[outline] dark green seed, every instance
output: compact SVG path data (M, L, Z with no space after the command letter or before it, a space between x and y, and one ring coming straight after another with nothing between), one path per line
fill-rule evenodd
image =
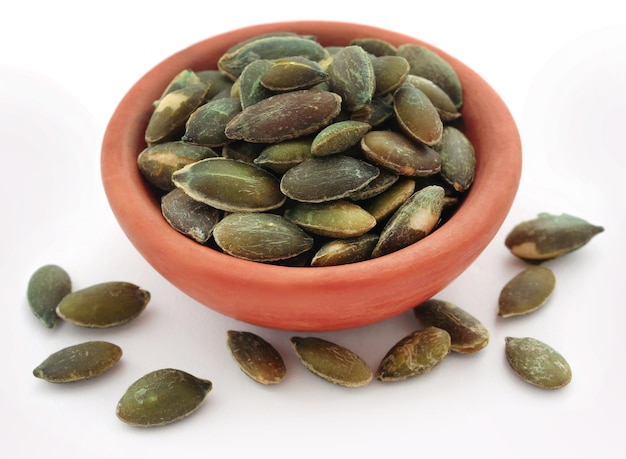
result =
M209 102L197 108L189 117L186 123L186 130L181 140L188 142L209 147L220 147L233 141L225 135L225 127L242 109L240 101L235 98L221 98Z
M284 378L286 374L286 368L281 355L272 345L262 338L254 333L248 332L229 330L227 333L227 345L234 359L244 373L252 379L262 384L276 384L281 382Z
M372 229L376 224L375 218L361 207L354 203L343 200L338 200L320 203L296 203L285 211L284 216L311 233L332 238L348 238L360 236Z
M563 356L550 346L545 343L533 338L523 338L505 337L505 354L508 362L518 376L519 376L525 381L536 386L547 389L555 389L562 388L570 382L572 377L572 371L570 366Z
M378 235L371 233L367 233L360 236L352 238L332 240L326 243L316 252L311 261L311 266L333 266L354 263L369 259L372 251L378 239Z
M164 195L161 200L161 207L162 213L167 222L176 230L200 243L206 243L212 235L213 229L222 217L222 211L195 200L189 196L181 189L177 188Z
M374 70L370 57L364 49L359 46L348 46L341 49L334 55L328 70L332 90L341 96L342 103L345 109L350 112L358 110L371 102L376 86Z
M498 308L498 315L502 317L507 317L526 314L535 311L545 304L555 288L556 280L554 273L549 268L538 266L532 266L519 273L510 280L502 289L499 297Z
M53 328L58 320L56 309L61 300L72 291L71 280L67 272L59 266L55 265L45 265L36 270L32 275L29 281L27 289L27 300L30 308L34 315L40 319L46 327Z
M432 147L441 155L441 176L459 192L463 192L469 189L474 180L476 165L475 151L471 142L460 130L451 126L446 126L443 130L441 141Z
M437 110L428 97L420 90L412 86L404 85L399 88L394 94L394 110L399 126L406 135L415 141L423 143L428 146L432 146L436 144L441 140L443 131L443 123Z

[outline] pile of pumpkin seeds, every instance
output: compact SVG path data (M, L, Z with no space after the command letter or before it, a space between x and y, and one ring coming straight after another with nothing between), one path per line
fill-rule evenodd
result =
M281 32L252 37L226 51L217 62L217 68L198 71L184 69L172 79L154 105L145 133L146 148L138 154L138 168L160 198L163 216L174 229L200 243L241 259L292 266L324 266L351 263L382 256L421 240L446 221L472 185L475 168L475 150L461 128L463 96L460 80L451 65L438 54L418 44L396 46L374 38L355 39L346 46L323 47L313 36Z

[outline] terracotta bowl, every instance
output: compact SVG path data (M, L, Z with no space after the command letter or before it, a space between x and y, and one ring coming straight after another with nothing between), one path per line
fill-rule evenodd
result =
M468 67L443 51L412 37L370 26L347 23L316 21L299 21L256 25L221 34L195 44L167 58L143 76L127 93L112 116L103 140L101 159L101 169L104 188L114 214L131 243L161 275L186 294L215 311L247 323L274 329L309 331L327 331L351 328L375 323L402 313L435 295L468 268L494 237L508 213L517 191L521 172L521 143L516 125L503 101L483 79ZM429 47L448 60L459 75L464 91L464 131L475 147L477 159L475 181L466 199L450 220L425 238L409 247L379 258L348 265L327 267L284 267L247 261L224 254L196 242L172 229L162 216L159 202L140 174L135 160L145 146L143 137L153 102L177 73L184 69L202 70L216 68L217 60L227 48L249 37L272 31L288 31L314 35L322 45L347 45L352 38L377 37L394 44L417 43Z

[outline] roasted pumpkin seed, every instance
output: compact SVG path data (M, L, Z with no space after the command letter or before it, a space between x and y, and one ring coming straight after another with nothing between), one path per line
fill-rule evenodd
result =
M202 244L206 243L212 235L213 229L222 217L222 211L195 200L185 193L182 189L176 188L162 197L161 202L161 207L162 213L166 221L176 230Z
M421 76L413 75L408 75L404 82L419 89L426 95L436 108L443 122L449 122L461 117L461 113L456 106L448 94L442 89L430 80Z
M285 210L284 216L304 229L311 233L332 238L348 238L360 236L372 229L376 224L376 219L361 207L354 203L344 200L338 200L322 203L296 203L291 207Z
M415 191L415 180L407 178L402 178L392 185L389 189L378 195L371 198L364 202L360 203L364 209L374 216L378 223L382 222L394 213Z
M93 285L73 292L65 296L58 305L56 309L57 315L62 319L75 325L91 328L107 328L122 325L136 318L144 310L150 299L150 293L131 283L122 281L111 281Z
M556 283L556 279L552 270L548 268L539 266L531 266L516 275L504 286L499 295L498 308L498 315L502 317L507 317L526 314L535 311L545 304L553 292Z
M349 113L360 109L371 102L376 86L374 70L371 59L365 50L359 46L346 46L333 55L328 71L330 79L329 81L331 89L340 96L343 106Z
M436 366L449 354L451 347L451 339L448 331L431 326L424 329L414 331L397 342L386 354L382 360L376 373L376 378L383 382L391 382L403 380L429 372Z
M240 100L233 98L223 98L210 101L199 107L188 117L184 134L181 140L196 144L211 147L219 147L231 142L232 140L225 135L225 127L242 109Z
M441 176L459 192L467 191L473 182L475 175L476 163L475 152L471 141L458 129L452 126L445 126L442 134L441 141L432 147L441 154Z
M251 332L229 330L227 333L227 344L232 356L244 373L256 382L267 385L280 383L284 378L286 374L286 368L282 357L278 351L268 342L259 336Z
M534 338L527 337L521 338L505 337L505 354L508 362L517 375L530 384L546 389L558 389L564 387L571 381L572 375L571 367L564 357L548 344Z
M505 239L505 245L514 255L528 262L539 263L562 256L583 247L596 235L604 231L604 227L594 225L581 218L566 214L557 215L546 213L540 213L537 218L522 222L515 226L508 234Z
M31 311L47 328L53 328L58 320L56 309L61 300L67 295L71 293L72 287L71 279L69 275L61 266L50 264L38 268L30 277L27 288L27 300Z
M364 187L348 195L347 198L353 201L364 201L380 194L387 190L395 183L399 180L400 176L393 172L384 169L380 169L380 174L373 180Z
M322 129L314 138L311 145L311 152L313 156L324 156L344 152L353 146L357 144L366 133L372 129L371 125L365 122L350 120L344 120L329 125Z
M275 94L276 93L262 84L262 79L265 74L272 66L272 61L261 59L251 63L244 68L237 81L239 93L239 98L241 102L241 107L246 108L254 104Z
M270 66L263 74L260 79L260 83L266 88L272 91L284 92L302 89L307 89L329 80L329 76L318 63L309 59L301 57L290 57L288 58L278 59L273 61Z
M52 354L33 370L33 375L52 383L70 383L93 378L105 372L114 366L122 356L122 351L120 347L112 343L104 341L89 341L64 348Z
M302 363L309 371L323 379L334 384L346 387L361 387L370 383L373 378L372 371L366 362L354 352L342 346L320 338L312 337L297 337L291 337L291 344L296 354Z
M254 160L255 165L267 168L282 175L292 167L312 157L311 148L313 139L309 137L287 140L266 146Z
M141 427L152 427L165 425L179 420L193 413L201 406L212 387L212 382L206 379L202 379L181 370L168 368L154 371L143 376L130 385L119 401L116 408L116 415L122 421L130 425Z
M174 77L166 87L162 94L160 98L153 103L154 107L158 106L159 101L163 99L166 95L172 92L183 88L189 85L203 82L193 70L188 69L184 69L176 75ZM207 86L208 90L210 87L210 83L204 82Z
M441 300L433 299L429 299L413 309L414 314L421 324L425 326L433 326L444 330L449 333L451 340L451 351L462 353L472 353L483 349L489 343L489 332L485 326L476 318L468 312L453 303Z
M394 111L399 125L403 132L412 139L431 147L441 141L443 130L443 123L439 114L436 108L427 96L421 90L409 85L404 85L394 92Z
M405 58L398 56L381 56L372 59L372 64L374 73L375 87L374 96L391 93L397 89L402 85L409 74L410 66L408 62Z
M354 263L369 259L372 251L378 239L378 234L368 233L353 238L339 239L332 240L321 246L311 259L311 266L333 266Z
M374 38L365 37L363 38L353 39L349 44L359 46L365 50L365 51L374 56L392 56L397 55L397 48L393 45L385 40Z

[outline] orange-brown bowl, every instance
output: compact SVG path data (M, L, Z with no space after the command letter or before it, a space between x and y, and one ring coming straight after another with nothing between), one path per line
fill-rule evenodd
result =
M101 155L101 172L107 199L122 229L139 252L161 275L186 294L215 311L247 323L276 329L310 331L325 331L351 328L375 323L404 312L436 294L467 269L492 240L509 212L518 188L522 157L519 133L509 110L488 83L463 63L441 50L410 36L366 25L323 21L298 21L256 25L217 35L195 44L167 58L144 75L127 93L113 114L104 136ZM462 205L446 223L422 240L406 248L382 257L349 265L325 267L285 267L242 260L202 245L172 229L162 216L159 201L144 180L137 166L137 156L145 148L144 133L154 102L176 74L185 69L200 70L215 69L218 58L231 46L247 38L272 31L288 31L316 36L321 45L346 45L354 38L377 37L393 44L414 43L425 45L438 53L450 63L459 75L464 93L464 131L475 147L477 166L474 183Z

